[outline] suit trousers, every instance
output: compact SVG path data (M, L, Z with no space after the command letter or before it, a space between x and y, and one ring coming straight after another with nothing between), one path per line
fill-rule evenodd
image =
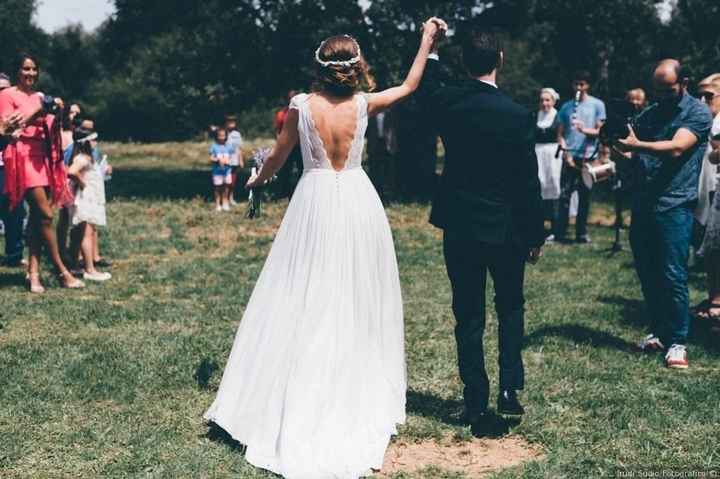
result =
M452 308L456 321L455 332L460 376L464 386L464 398L466 409L472 412L482 412L487 408L489 396L489 380L485 367L484 346L483 339L486 321L486 294L487 272L491 275L495 288L494 302L498 318L499 384L501 390L516 390L524 388L524 369L521 355L524 332L524 298L523 291L525 263L528 251L509 240L502 244L491 244L477 241L464 234L445 231L443 247L447 270L452 289Z

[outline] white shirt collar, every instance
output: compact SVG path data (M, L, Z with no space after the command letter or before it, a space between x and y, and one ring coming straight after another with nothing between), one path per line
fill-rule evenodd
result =
M491 86L497 89L498 88L497 84L491 81L479 79L478 81L482 82Z

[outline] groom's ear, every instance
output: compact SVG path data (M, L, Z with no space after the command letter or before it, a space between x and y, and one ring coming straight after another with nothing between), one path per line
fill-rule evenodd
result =
M498 71L502 69L504 65L504 51L500 50L498 56L499 56L498 60L498 64L497 69Z

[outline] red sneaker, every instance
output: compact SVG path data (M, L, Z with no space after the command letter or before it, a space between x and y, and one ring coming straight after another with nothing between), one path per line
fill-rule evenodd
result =
M668 368L679 369L687 369L689 364L687 357L687 351L685 345L673 344L668 351L665 357L666 365Z

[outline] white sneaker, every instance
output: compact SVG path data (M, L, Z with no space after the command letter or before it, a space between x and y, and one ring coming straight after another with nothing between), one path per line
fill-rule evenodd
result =
M103 282L109 280L112 276L109 272L105 272L96 271L92 273L84 272L83 275L83 279L93 281L99 282Z
M232 199L231 197L230 201L230 205L232 206L236 206L238 204L233 197Z
M678 369L688 369L688 363L686 346L678 344L672 344L665 357L666 366L669 368Z
M219 205L216 205L215 211L218 212L222 212L223 210L222 206L218 204Z
M230 211L230 207L229 203L223 203L222 207L222 211Z
M665 347L662 343L658 337L653 334L649 334L637 345L642 351L647 352L660 351L665 349Z

